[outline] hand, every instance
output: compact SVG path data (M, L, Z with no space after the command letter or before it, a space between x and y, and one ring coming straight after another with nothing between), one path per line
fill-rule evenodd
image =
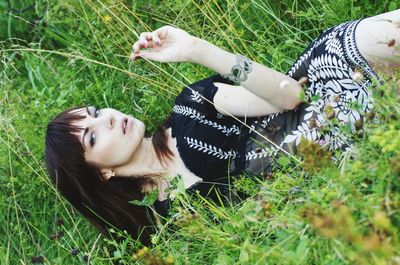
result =
M194 44L197 38L189 34L185 31L171 26L164 26L152 32L142 32L139 39L132 47L133 52L130 57L131 60L135 60L139 57L160 62L184 62L191 61L191 56L193 52Z

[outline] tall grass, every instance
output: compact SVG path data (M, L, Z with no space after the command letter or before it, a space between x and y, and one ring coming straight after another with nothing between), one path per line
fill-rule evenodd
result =
M236 188L249 194L251 198L233 205L220 205L201 198L190 198L184 194L177 197L173 210L178 218L166 220L153 239L155 245L151 250L140 248L131 238L118 243L105 239L65 202L54 189L47 177L43 163L43 142L46 125L51 118L65 108L77 105L110 106L144 120L150 132L165 118L173 105L173 100L185 85L205 77L212 72L197 65L181 64L160 64L143 60L133 63L128 61L131 46L141 32L153 30L165 24L171 24L236 53L240 53L280 71L285 72L309 43L324 29L344 21L384 12L399 6L400 1L299 1L295 0L273 1L224 1L204 0L166 1L78 0L66 1L25 0L0 2L1 69L0 74L0 209L0 264L26 264L30 263L59 264L107 264L117 261L122 263L167 264L400 264L399 235L400 215L399 174L400 154L397 149L399 142L399 77L389 77L386 85L373 89L376 102L374 112L380 123L366 123L359 135L352 156L345 159L339 167L326 167L312 173L300 165L277 172L262 181L252 178L237 179Z

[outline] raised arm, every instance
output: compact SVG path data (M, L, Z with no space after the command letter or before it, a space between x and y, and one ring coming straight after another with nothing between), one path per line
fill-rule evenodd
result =
M192 62L200 64L213 70L236 82L258 96L280 109L292 109L300 103L300 95L301 87L299 83L291 77L260 64L252 61L241 55L236 55L228 52L204 40L197 38L195 42L192 57Z
M300 96L301 86L297 81L286 75L278 72L265 66L252 61L243 56L230 53L202 39L192 36L183 30L168 26L165 26L153 32L145 32L140 35L140 39L133 45L133 53L130 58L134 60L139 57L162 62L186 62L197 63L209 68L234 81L269 103L279 109L292 109L300 103ZM151 48L148 50L143 50L143 48Z

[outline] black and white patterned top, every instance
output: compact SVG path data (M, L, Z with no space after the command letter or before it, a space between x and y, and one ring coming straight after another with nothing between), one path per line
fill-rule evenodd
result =
M291 77L298 80L304 77L308 79L306 94L307 103L300 104L296 109L263 117L260 122L253 124L254 128L272 140L282 148L292 153L295 152L302 138L315 142L327 147L330 151L339 150L348 150L352 142L343 135L340 126L349 125L351 132L355 131L355 123L371 110L373 101L370 88L374 80L380 81L378 76L358 50L355 38L355 31L358 24L361 20L356 20L343 23L337 26L327 29L315 40L311 43L287 73ZM248 143L248 154L264 146L261 153L268 153L272 155L266 155L264 161L251 159L246 165L246 171L256 174L269 171L273 165L272 160L279 153L276 147L270 145L258 135L251 135L253 140ZM332 125L328 118L329 113L325 110L330 107L330 111L337 119L338 125Z
M326 115L323 110L327 105L333 109L340 124L349 124L352 130L356 121L365 113L371 109L372 99L369 89L373 79L379 78L358 51L355 40L355 29L360 20L343 23L327 30L311 44L290 69L287 74L297 80L303 77L308 77L306 96L310 103L301 104L294 110L286 111L258 118L240 119L253 129L249 130L239 122L218 112L211 103L217 90L213 82L230 82L218 75L200 81L183 90L176 100L171 117L172 121L171 125L173 134L177 139L178 150L184 162L192 172L206 180L214 180L216 175L221 176L227 175L229 170L230 175L244 171L252 173L260 173L261 168L254 165L253 161L262 160L264 172L268 172L271 165L264 160L277 154L280 147L292 153L300 142L302 137L325 144L332 150L345 147L349 144L335 127L330 131L322 133L318 130L320 126L326 125L327 121ZM258 131L276 144L272 145L253 131ZM314 125L310 126L310 119L314 119ZM355 76L356 71L359 77Z
M228 116L223 115L216 110L213 104L213 99L218 89L213 83L218 82L231 83L219 75L216 75L197 82L184 89L176 99L173 109L166 127L171 127L171 131L172 137L176 138L178 152L185 165L191 172L200 177L205 181L214 181L218 178L227 176L228 172L234 175L239 174L244 167L241 161L246 141L248 140L249 130L244 124L250 125L255 119L240 119L240 122Z
M184 89L177 98L167 126L172 128L172 136L176 138L178 151L187 168L206 182L216 182L227 183L226 176L231 176L243 173L260 174L265 174L271 171L274 165L273 161L277 156L281 148L291 153L295 152L298 145L303 137L309 140L325 145L331 150L348 148L351 143L342 135L338 126L333 126L330 130L321 132L320 127L327 127L328 120L324 108L329 106L340 124L348 124L353 131L356 121L372 108L372 98L369 88L374 80L380 79L359 52L355 38L355 30L360 20L346 22L326 30L315 40L311 44L293 65L287 74L298 81L305 76L308 80L306 93L307 103L302 103L296 109L262 117L241 119L250 129L232 118L219 113L211 103L218 88L212 82L231 83L219 75L213 76L195 83ZM200 190L203 194L207 194L210 185L199 183L190 190ZM259 132L270 140L267 141L254 132Z

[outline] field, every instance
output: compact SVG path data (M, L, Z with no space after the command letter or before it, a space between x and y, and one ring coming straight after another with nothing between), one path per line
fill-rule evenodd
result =
M133 63L128 60L131 47L142 31L152 31L163 25L173 25L235 53L240 54L285 73L309 43L325 29L345 21L374 15L396 9L400 6L400 0L372 1L284 0L280 1L264 0L183 0L171 1L139 0L64 0L56 1L36 0L0 1L0 248L0 264L168 264L400 264L400 73L385 77L385 84L372 87L376 105L354 137L355 144L351 155L343 158L337 165L321 165L311 144L297 156L303 161L294 167L286 167L265 179L243 178L235 182L235 188L249 195L249 199L230 205L219 205L204 199L190 199L184 193L177 198L173 211L179 213L178 220L168 220L159 226L151 248L144 248L128 237L118 242L104 237L72 208L55 190L47 175L44 163L44 139L47 123L57 114L68 107L87 105L116 108L145 122L150 133L167 117L175 98L184 86L213 74L210 70L191 64L163 64L140 60ZM114 231L123 238L124 232Z

